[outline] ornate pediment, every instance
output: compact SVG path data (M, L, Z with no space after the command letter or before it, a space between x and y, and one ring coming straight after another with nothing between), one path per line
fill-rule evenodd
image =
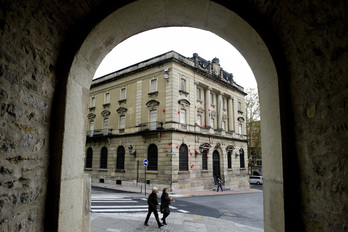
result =
M120 114L124 114L127 110L128 109L124 107L120 107L115 111Z
M152 108L153 108L159 105L161 103L155 100L151 100L147 102L146 105L147 107Z
M88 119L91 120L89 119L93 119L97 116L93 113L89 113L87 116Z
M243 122L246 120L242 117L238 117L237 120L242 123Z
M103 110L101 113L102 116L105 117L111 114L111 112L107 110Z
M209 150L211 148L211 144L207 143L205 143L201 145L204 151L205 150Z
M226 147L226 151L229 152L234 152L232 151L236 148L234 146L230 145Z
M190 102L186 99L181 99L177 102L184 107L184 108L189 106L190 104Z

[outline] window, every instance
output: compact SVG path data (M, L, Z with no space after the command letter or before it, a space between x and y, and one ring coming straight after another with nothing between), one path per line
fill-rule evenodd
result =
M151 110L150 113L150 128L148 129L152 130L156 130L157 128L156 123L157 125L157 110Z
M106 135L108 134L108 124L109 120L110 119L106 118L104 120L104 130L103 134Z
M90 129L89 133L90 137L92 137L94 133L94 121L91 121L90 124Z
M196 95L197 100L201 100L201 89L199 88L197 88L197 92L196 94L197 96Z
M224 110L226 107L225 103L226 104L225 98L222 98L223 108Z
M151 144L148 149L148 163L147 170L157 171L158 169L158 150L156 145L155 144Z
M230 152L229 151L227 155L228 157L228 169L232 169L232 153Z
M120 116L120 129L124 129L125 127L125 116L123 115L124 116Z
M242 148L239 150L240 156L240 168L245 168L244 155L244 151Z
M225 121L222 121L222 125L221 126L222 130L225 130Z
M203 150L202 157L202 170L208 170L208 166L207 163L208 165L207 158L207 150Z
M238 111L242 111L242 107L241 102L238 102Z
M123 146L119 146L117 150L117 154L116 169L121 170L125 169L124 168L125 158L125 150Z
M151 79L151 92L153 92L157 91L157 79L153 79L152 81Z
M199 115L197 115L197 119L196 124L199 126L201 126L201 116Z
M90 146L87 150L86 161L86 166L84 167L88 168L92 168L93 152L93 150Z
M96 98L94 97L92 97L91 102L91 107L95 107L96 103Z
M121 100L126 99L126 88L122 88L121 91L121 99L120 97Z
M242 134L242 124L239 124L238 131L241 136Z
M186 124L186 110L182 110L181 108L180 113L180 123L182 124Z
M210 104L214 104L213 101L213 95L214 94L210 93Z
M180 88L180 90L185 91L186 89L186 80L185 79L181 79Z
M214 119L211 118L210 120L210 124L211 128L214 128Z
M103 147L101 150L100 166L100 169L107 169L107 160L108 152L106 147Z
M188 149L187 145L183 144L182 144L179 149L179 171L188 171Z
M106 93L105 96L105 103L108 104L110 103L110 93Z

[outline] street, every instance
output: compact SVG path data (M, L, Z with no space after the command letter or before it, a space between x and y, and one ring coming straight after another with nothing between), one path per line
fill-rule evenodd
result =
M177 207L188 211L192 214L217 218L234 222L241 224L259 228L264 229L263 220L263 196L262 192L260 193L235 194L225 195L182 198L176 200L176 201L173 205Z
M173 196L175 200L170 207L172 213L178 213L190 215L197 215L220 219L256 228L263 229L263 192L253 192L255 193L230 194L206 196L184 197L177 197ZM116 214L119 215L133 215L146 214L147 210L147 200L145 196L141 196L138 194L113 191L101 189L93 189L91 207L92 213L102 213L110 215ZM251 185L251 188L259 189L262 190L262 186ZM160 202L160 194L158 194L159 200Z

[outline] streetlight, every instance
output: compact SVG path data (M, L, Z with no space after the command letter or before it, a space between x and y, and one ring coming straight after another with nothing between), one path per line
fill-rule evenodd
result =
M132 152L133 148L131 144L128 148L129 150L130 155L133 156L134 156L135 159L136 157L136 151Z

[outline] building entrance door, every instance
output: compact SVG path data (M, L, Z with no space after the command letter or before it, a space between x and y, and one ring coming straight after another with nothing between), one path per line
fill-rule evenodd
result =
M214 181L216 185L217 183L217 178L221 178L220 175L220 163L219 152L215 150L213 153L213 171Z

